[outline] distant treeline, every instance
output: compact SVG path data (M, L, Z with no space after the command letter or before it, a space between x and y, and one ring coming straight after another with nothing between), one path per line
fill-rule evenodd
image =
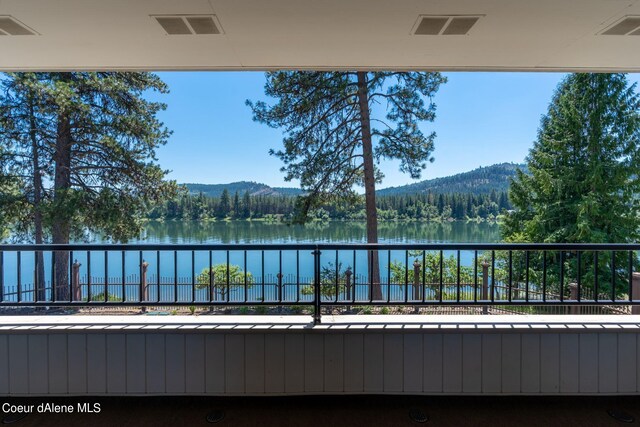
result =
M377 201L379 218L384 221L395 220L422 220L433 221L479 219L492 220L504 210L511 209L507 193L493 191L488 194L476 194L464 193L442 194L427 193L419 194L378 196ZM295 209L295 198L288 196L261 195L253 196L246 192L242 195L237 192L231 195L225 190L219 198L208 197L201 193L196 195L185 194L152 209L149 215L150 219L182 220L235 219L243 220L254 219L287 220L292 217ZM365 220L364 206L357 206L335 203L319 209L312 213L312 218L318 220Z

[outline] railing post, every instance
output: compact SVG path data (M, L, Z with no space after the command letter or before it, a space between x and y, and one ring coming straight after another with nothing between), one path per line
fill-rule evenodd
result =
M481 265L482 267L482 294L481 298L484 302L488 300L488 285L489 281L488 272L489 264L487 261L483 261ZM483 314L488 314L488 306L483 304L482 311Z
M141 302L149 300L148 296L148 292L147 273L149 264L144 259L140 267L141 268L140 293L139 292ZM146 312L146 306L141 307L141 312L144 313Z
M632 300L640 300L640 273L634 272L632 275L632 294L631 296ZM640 306L634 304L631 308L631 314L640 314Z
M314 257L314 309L313 322L315 326L321 323L321 287L320 256L321 252L317 247L312 253Z
M350 266L347 268L345 272L345 281L346 297L347 301L352 299L351 294L351 277L353 273Z
M569 286L570 296L570 300L573 301L577 301L578 297L578 287L577 283L571 283L567 286ZM569 313L573 315L581 314L580 313L580 307L576 305L573 305L569 306Z
M348 266L345 272L345 282L346 300L349 301L352 299L351 294L351 277L353 273L350 266ZM345 307L347 311L351 311L351 306L349 305Z
M72 283L73 301L81 301L80 275L79 271L81 266L81 265L76 259L72 266Z

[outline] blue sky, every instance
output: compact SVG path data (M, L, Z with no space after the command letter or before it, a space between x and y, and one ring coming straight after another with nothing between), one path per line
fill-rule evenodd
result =
M262 182L272 186L296 186L296 182L286 183L279 169L282 165L278 158L268 155L268 149L281 147L282 135L280 131L252 121L251 111L245 104L246 99L256 100L263 99L264 74L259 72L161 72L160 76L169 86L171 93L157 98L169 105L160 117L173 133L167 145L159 149L157 154L161 166L172 171L168 177L179 182L224 183L243 180ZM555 88L564 75L559 73L459 73L445 73L448 81L435 96L437 115L435 122L423 124L423 132L435 130L437 134L434 153L435 161L424 169L422 179L445 176L500 162L523 162L535 138L541 115L545 112ZM398 163L386 161L380 166L386 177L380 188L415 182L408 176L398 171ZM638 74L629 79L639 81Z

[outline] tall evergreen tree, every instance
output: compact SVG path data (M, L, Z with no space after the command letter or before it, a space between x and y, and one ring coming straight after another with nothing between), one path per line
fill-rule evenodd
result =
M251 216L251 200L250 195L248 191L245 191L242 201L242 211L241 218L244 219L249 219Z
M233 218L236 219L240 218L241 214L241 207L239 195L238 191L237 190L234 194L232 211L233 213Z
M402 72L299 72L281 71L268 73L265 94L277 100L276 104L271 106L264 102L247 102L253 111L255 120L285 130L284 150L270 151L284 162L285 180L299 179L305 195L300 197L297 211L299 220L306 219L309 212L329 200L346 199L354 204L357 200L354 185L364 186L367 223L367 243L378 242L375 190L376 183L381 181L382 175L374 164L382 158L399 159L401 171L409 173L412 178L419 178L433 150L435 133L424 135L418 127L418 122L435 120L435 105L430 101L441 84L447 80L438 73ZM381 299L378 254L372 250L369 275L373 284L372 295L374 299ZM387 107L387 115L380 117L372 109L373 105L382 101Z
M624 74L571 74L559 84L546 114L542 120L537 139L527 158L528 175L520 171L511 184L510 197L516 211L506 216L502 232L506 240L520 242L589 243L621 243L638 241L640 226L640 198L640 98ZM581 261L570 253L560 257L554 253L545 255L547 272L557 290L567 295L567 281L576 281L580 270L582 286L595 290L595 283L599 283L599 292L605 292L613 298L613 282L620 284L615 289L618 296L627 288L628 271L611 268L613 255L618 266L627 265L626 253L599 253L597 269L593 256L583 256Z
M225 188L222 193L217 209L216 214L216 218L223 219L227 217L230 211L231 207L231 203L229 193L227 189Z
M144 215L151 205L175 193L175 184L163 181L166 173L155 162L155 149L167 141L169 132L155 115L166 106L161 103L149 101L142 95L149 91L166 92L168 88L158 77L150 73L106 72L84 73L15 73L4 75L0 97L0 135L3 145L12 152L12 165L19 173L24 186L22 194L31 213L25 216L31 224L35 224L34 241L42 241L46 232L53 243L68 243L72 237L80 238L88 231L98 232L117 241L125 241L139 233ZM55 282L58 286L57 299L67 300L69 264L68 252L55 252ZM23 229L30 229L27 223L23 223Z
M538 137L526 160L530 175L519 171L511 184L510 197L516 211L507 217L504 228L504 237L512 241L543 242L627 242L636 240L640 229L639 202L637 196L640 190L640 98L624 74L571 74L560 83L546 114L542 119Z

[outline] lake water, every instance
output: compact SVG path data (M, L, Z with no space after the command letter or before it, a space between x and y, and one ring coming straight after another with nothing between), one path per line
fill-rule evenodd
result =
M289 225L278 223L236 221L232 222L204 222L186 221L182 222L171 221L167 222L151 222L146 226L143 238L136 242L159 243L303 243L309 242L318 243L366 242L366 228L364 222L340 222L316 223L305 225ZM412 243L463 242L472 243L481 242L492 243L500 240L499 226L495 223L453 222L437 223L415 222L381 222L379 226L379 243Z
M139 300L140 260L148 262L148 299L188 301L192 298L191 284L196 276L211 264L237 265L252 276L255 286L236 286L230 298L249 301L276 300L280 291L286 301L309 300L311 295L301 296L300 289L313 281L313 257L310 251L194 251L150 251L104 252L100 251L74 252L73 259L79 261L83 300L88 296L90 282L92 295L106 291L116 299ZM303 226L260 222L169 222L149 222L140 238L129 243L222 243L227 244L268 243L362 243L366 241L365 223L351 222L316 223ZM398 222L379 224L379 242L386 243L495 242L500 238L498 224L465 222L440 223ZM367 251L324 251L321 258L321 266L333 269L339 264L341 273L348 267L354 272L356 299L365 299L368 291ZM18 265L16 253L8 252L4 254L3 279L5 299L17 299ZM33 300L34 253L21 254L20 271L21 300ZM382 282L389 278L388 261L409 262L404 251L380 251L380 271ZM45 253L45 276L50 287L51 254ZM473 264L473 252L461 252L461 264L469 266ZM195 292L196 300L208 300L208 290L205 286ZM282 274L282 286L276 286L278 273ZM221 290L216 299L226 299L227 295ZM446 257L456 252L446 252ZM400 287L395 292L404 292Z

